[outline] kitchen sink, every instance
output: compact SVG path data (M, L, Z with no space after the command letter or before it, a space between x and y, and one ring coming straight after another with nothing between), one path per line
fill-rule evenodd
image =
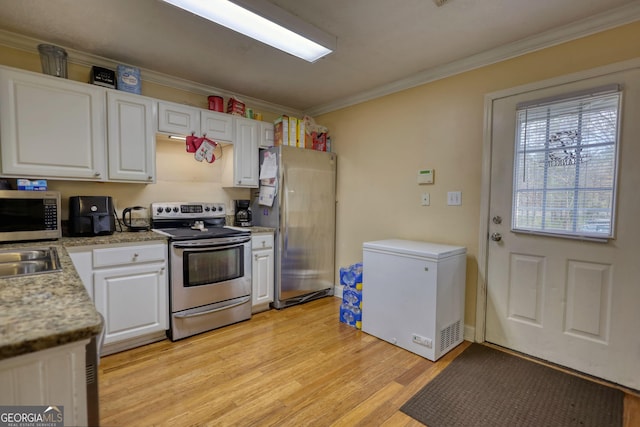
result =
M27 249L19 250L21 249L4 250L0 251L0 277L20 276L56 272L61 271L61 268L56 248L50 246L49 248Z

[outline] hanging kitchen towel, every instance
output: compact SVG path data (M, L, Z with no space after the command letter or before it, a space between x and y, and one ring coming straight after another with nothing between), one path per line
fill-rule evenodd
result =
M208 163L213 163L215 160L215 156L213 152L217 145L214 141L207 138L203 137L200 145L196 151L194 156L197 161L201 161L206 159Z

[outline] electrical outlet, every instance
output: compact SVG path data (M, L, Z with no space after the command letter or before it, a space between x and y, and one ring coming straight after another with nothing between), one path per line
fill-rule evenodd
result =
M447 204L451 206L455 206L460 205L462 204L461 197L461 191L452 191L447 193Z
M421 198L421 205L424 206L429 206L430 204L430 195L427 191L426 193L422 193Z

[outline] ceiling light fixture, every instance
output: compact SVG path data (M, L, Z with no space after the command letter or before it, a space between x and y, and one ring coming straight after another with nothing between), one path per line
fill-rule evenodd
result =
M226 27L305 60L309 62L314 62L335 50L336 44L336 37L328 34L288 12L265 0L191 0L162 0L168 3Z

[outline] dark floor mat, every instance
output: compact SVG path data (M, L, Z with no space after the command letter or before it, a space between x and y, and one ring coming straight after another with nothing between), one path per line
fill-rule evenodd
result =
M472 344L435 378L400 408L402 412L430 427L479 427L483 426L500 427L567 427L571 426L590 427L621 427L622 423L624 393L620 390L577 377L537 363L479 344Z

